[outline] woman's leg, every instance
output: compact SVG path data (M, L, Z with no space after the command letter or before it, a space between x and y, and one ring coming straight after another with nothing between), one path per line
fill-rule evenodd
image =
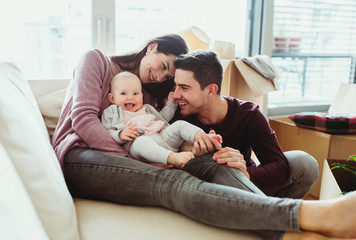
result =
M298 210L301 200L283 199L273 198L230 187L203 181L182 170L158 168L135 160L93 150L76 148L68 152L65 158L65 176L69 189L74 197L102 200L124 204L136 205L159 206L174 210L204 223L225 228L251 230L270 230L268 231L253 231L265 239L280 239L283 233L277 231L299 231L298 220Z

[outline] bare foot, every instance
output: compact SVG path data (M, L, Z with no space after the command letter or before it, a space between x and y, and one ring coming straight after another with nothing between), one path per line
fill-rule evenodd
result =
M191 152L181 152L175 153L177 152L171 152L168 156L167 160L167 164L172 165L178 168L183 168L186 163L193 158L194 158L194 154Z
M302 230L308 231L317 232L330 237L334 237L356 239L356 230L355 226L356 220L356 192L351 193L343 197L335 199L322 201L304 201L300 208L300 226Z
M288 232L283 236L282 240L345 240L345 238L334 238L325 236L317 233L307 232Z

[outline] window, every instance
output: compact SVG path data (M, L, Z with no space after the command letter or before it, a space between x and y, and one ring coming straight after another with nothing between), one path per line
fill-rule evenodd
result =
M274 43L272 56L272 60L277 67L281 76L280 78L281 90L269 94L268 99L269 115L273 115L273 109L295 106L303 106L304 108L308 106L328 106L332 101L341 82L349 83L353 83L355 78L356 32L356 0L345 0L341 1L333 0L303 0L299 1L293 0L274 0L274 18L273 27ZM307 110L318 110L318 108L311 108Z
M211 45L217 40L231 42L235 44L236 55L244 55L245 47L246 17L247 0L240 1L232 0L209 1L201 0L183 0L171 2L164 0L153 0L149 1L143 0L133 0L129 1L119 0L115 0L115 40L116 52L120 53L129 50L134 50L146 40L150 38L161 34L174 32L178 33L192 26L196 26L205 32L210 39Z
M90 9L90 1L84 0L62 0L52 1L38 0L28 1L16 0L6 2L6 7L0 10L2 19L0 25L3 33L0 39L0 44L1 60L13 61L20 66L27 79L66 78L70 77L74 67L80 56L83 52L90 47L91 42L90 11L83 11L83 9Z
M226 41L234 43L237 57L245 54L248 44L245 38L247 16L248 0L192 1L185 0L175 1L153 0L149 1L143 0L132 0L128 1L120 0L56 0L52 1L38 0L29 1L23 0L8 1L0 10L0 26L3 34L0 39L0 60L12 61L19 65L27 79L52 79L71 78L72 73L81 55L88 49L97 47L108 53L123 53L137 48L147 39L160 34L171 32L178 33L192 26L197 26L209 36L211 44L216 40Z

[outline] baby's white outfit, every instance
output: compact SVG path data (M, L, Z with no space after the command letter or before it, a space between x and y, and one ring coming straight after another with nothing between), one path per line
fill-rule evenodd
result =
M135 112L125 111L123 107L118 107L114 104L105 109L102 115L101 120L105 128L109 131L111 135L119 144L124 145L128 148L131 155L136 159L144 161L146 160L166 164L168 156L172 151L177 152L181 144L185 141L194 142L194 137L197 131L201 129L185 121L180 120L175 122L170 125L168 122L173 118L177 105L169 101L168 101L165 107L159 112L152 106L148 104L144 104L142 108ZM131 124L137 124L137 127L144 130L144 135L136 138L131 144L127 144L119 139L119 132Z

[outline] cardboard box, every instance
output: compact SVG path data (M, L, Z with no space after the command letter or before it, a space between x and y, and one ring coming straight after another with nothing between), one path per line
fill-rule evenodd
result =
M312 155L318 161L319 167L319 178L315 185L311 191L310 194L316 197L320 197L320 190L322 178L322 172L324 163L324 159L342 159L346 160L350 155L356 154L356 135L333 135L309 129L298 127L294 124L294 122L287 117L280 118L272 118L268 120L273 130L275 131L280 144L283 151L296 150L302 150ZM356 84L349 84L341 83L335 98L329 109L330 114L342 113L345 114L356 114L356 108L353 101L354 97L356 94Z
M310 194L316 197L320 197L320 189L322 176L322 172L324 163L324 159L346 159L351 155L356 154L356 135L333 135L309 129L297 127L292 120L286 117L274 118L268 120L272 128L276 133L279 142L283 151L298 150L302 150L310 154L318 161L319 167L319 178L315 185L311 190Z
M271 80L264 77L240 59L234 59L232 60L222 60L222 64L224 68L224 76L222 84L222 95L227 96L231 96L242 100L255 102L259 105L262 110L263 106L263 95L269 92L277 90L276 88Z
M354 176L353 174L344 170L340 169L330 169L333 163L338 162L350 165L356 167L356 162L352 160L346 161L347 160L342 160L324 159L324 165L322 175L322 179L320 195L320 200L331 199L336 198L342 196L342 192L350 191L349 187L349 183Z
M330 107L328 111L331 114L335 114L339 113L346 114L356 114L356 105L354 104L356 91L356 84L351 84L341 83L338 90L333 102Z

